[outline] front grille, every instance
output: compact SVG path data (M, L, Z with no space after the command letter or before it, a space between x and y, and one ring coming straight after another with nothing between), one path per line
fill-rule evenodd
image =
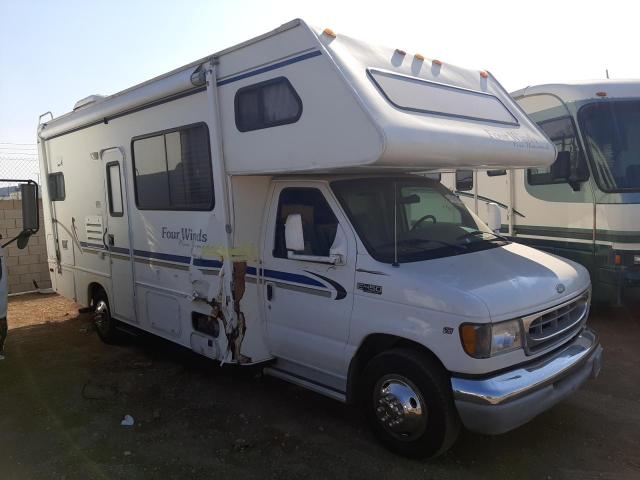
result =
M586 321L590 303L590 296L588 291L578 297L542 312L523 318L526 335L526 348L528 354L533 354L560 343L565 340L572 337L582 328Z

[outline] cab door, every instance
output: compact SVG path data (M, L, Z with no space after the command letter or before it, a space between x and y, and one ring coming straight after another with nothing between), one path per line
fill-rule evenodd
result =
M111 272L111 289L112 293L111 306L112 314L118 319L131 322L136 322L133 275L133 253L131 248L126 181L125 166L123 149L119 147L115 147L102 150L101 155L104 168L105 184L107 195L107 219L104 232L104 242L110 258Z
M302 379L335 389L343 386L346 375L345 352L353 300L356 254L355 236L326 185L308 182L290 183L276 185L270 210L264 239L263 288L269 345L272 354L278 358L277 368L282 368ZM304 251L291 256L285 245L285 221L292 214L301 215L304 237ZM327 263L331 254L338 253L341 260L336 264Z

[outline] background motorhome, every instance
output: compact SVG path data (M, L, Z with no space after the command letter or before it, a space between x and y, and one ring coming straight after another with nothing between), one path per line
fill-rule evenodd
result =
M589 269L597 299L615 304L637 298L640 286L640 81L605 80L529 87L512 93L518 103L549 137L558 150L557 160L551 166L523 169L449 172L442 175L443 183L456 191L470 208L487 220L487 203L497 204L502 212L502 232L524 243L580 262Z

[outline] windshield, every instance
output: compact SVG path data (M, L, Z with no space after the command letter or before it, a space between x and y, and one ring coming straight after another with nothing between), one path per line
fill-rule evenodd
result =
M465 207L458 197L437 182L423 177L401 178L372 178L334 181L332 187L369 253L377 260L388 263L402 263L469 253L508 244L505 239L492 233L486 225Z
M585 105L579 112L579 119L587 150L592 160L596 178L599 186L604 192L640 190L640 100L629 100L625 101L607 101Z

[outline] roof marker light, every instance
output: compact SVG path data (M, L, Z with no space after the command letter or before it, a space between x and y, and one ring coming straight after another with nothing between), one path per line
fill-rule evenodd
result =
M489 75L487 71L481 71L480 74L481 77L485 79L488 78Z
M425 59L426 58L422 55L418 53L417 52L414 56L415 60L420 61L424 61Z
M606 97L607 95L607 93L603 91L598 91L597 93L596 91L596 96L601 97Z
M435 60L432 60L432 64L440 66L444 65L443 64L443 62L437 59L433 59Z
M402 56L406 55L406 52L403 50L399 49L395 49L395 53Z
M326 28L323 30L323 34L327 36L332 38L336 38L337 36L335 32L331 29L330 28Z

